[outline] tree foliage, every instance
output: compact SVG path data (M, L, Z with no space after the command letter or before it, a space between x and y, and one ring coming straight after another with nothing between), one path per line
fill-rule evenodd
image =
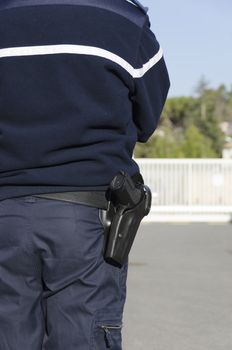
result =
M148 157L153 158L201 158L222 157L222 152L225 142L225 136L220 127L220 123L225 121L232 122L232 89L228 91L224 85L221 85L216 89L209 88L208 83L203 77L199 82L195 90L195 96L185 97L173 97L167 99L158 127L147 143L137 143L134 152L135 157L146 158Z

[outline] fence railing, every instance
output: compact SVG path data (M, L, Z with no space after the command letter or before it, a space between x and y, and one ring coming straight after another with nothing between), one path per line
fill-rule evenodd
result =
M216 221L230 221L232 212L232 160L228 159L154 159L149 158L145 159L137 158L135 160L138 164L145 181L151 189L153 194L152 203L152 210L148 217L153 220L159 221L169 220Z

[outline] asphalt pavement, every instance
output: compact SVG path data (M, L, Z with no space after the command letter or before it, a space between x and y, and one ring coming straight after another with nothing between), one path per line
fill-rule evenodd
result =
M127 287L127 296L124 313L123 342L123 350L232 350L232 225L228 224L172 224L142 223L140 227L130 254Z

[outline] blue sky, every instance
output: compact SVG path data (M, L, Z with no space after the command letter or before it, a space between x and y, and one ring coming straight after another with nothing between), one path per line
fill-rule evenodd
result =
M210 87L215 88L224 83L228 89L232 87L232 0L140 0L143 5L150 7L148 12L151 23L151 29L155 34L163 49L166 62L170 75L171 85L169 97L176 96L188 96L194 94L194 90L200 78L204 76L209 83Z

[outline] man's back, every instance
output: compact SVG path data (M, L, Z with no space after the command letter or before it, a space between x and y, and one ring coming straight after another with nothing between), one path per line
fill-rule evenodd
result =
M135 142L146 142L156 128L169 88L169 79L161 48L154 35L149 28L149 19L144 8L136 0L134 5L124 0L5 0L0 3L0 236L0 264L1 268L0 289L0 348L6 350L75 350L91 350L122 349L122 337L123 313L126 296L128 255L120 268L107 259L103 253L108 237L115 233L124 242L126 231L131 237L127 241L132 242L145 199L144 214L150 204L141 185L143 181L138 165L132 158ZM132 176L127 186L117 187L120 197L131 199L133 210L127 210L123 218L125 200L115 209L106 202L106 193L112 179L121 170ZM76 200L67 200L67 192L71 192ZM51 198L51 192L63 198ZM115 181L115 188L121 181Z
M61 191L106 189L110 181L118 170L123 169L131 175L139 171L138 164L131 158L136 141L145 142L156 128L169 88L169 80L161 49L154 35L149 28L149 18L141 9L124 0L93 0L85 1L71 0L67 1L55 0L17 0L1 2L0 7L0 199L30 194Z

